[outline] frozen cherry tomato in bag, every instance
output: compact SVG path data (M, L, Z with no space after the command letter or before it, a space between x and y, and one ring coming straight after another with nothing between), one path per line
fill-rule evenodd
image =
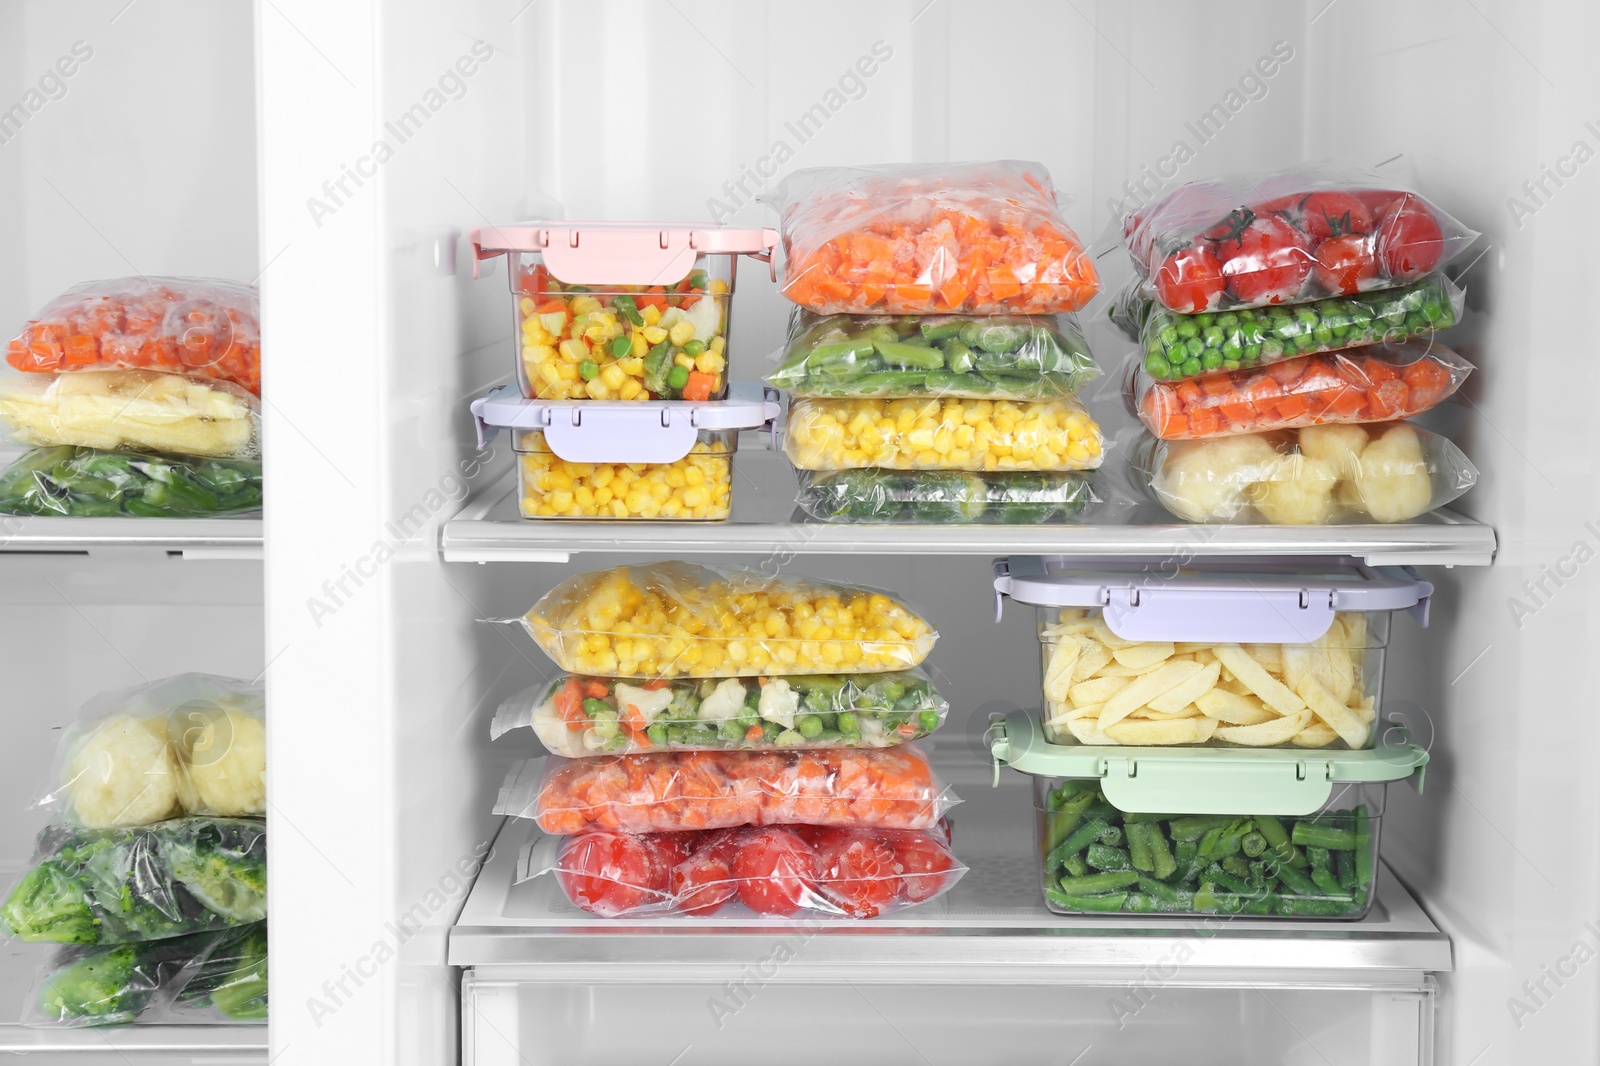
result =
M1383 272L1395 280L1406 281L1422 276L1438 264L1443 253L1443 235L1438 221L1430 209L1416 197L1405 195L1390 205L1376 224L1376 254Z
M880 839L881 835L857 830L834 830L817 843L822 894L847 914L859 918L877 917L894 900L901 890L898 861L894 850Z
M1334 295L1351 295L1363 291L1378 277L1378 263L1371 246L1371 239L1366 235L1352 234L1326 239L1316 249L1315 277L1318 285Z
M743 839L734 863L733 871L741 901L752 910L762 913L791 915L816 894L818 875L818 857L816 851L791 830L765 827Z
M736 830L715 830L708 833L702 843L673 869L670 880L670 891L677 911L686 914L710 914L718 910L735 896L737 890L732 869L739 847Z
M902 831L894 834L893 843L895 859L900 870L905 898L913 902L921 902L936 896L943 890L955 864L948 847L922 831Z
M1164 260L1156 276L1155 284L1162 303L1179 313L1198 313L1213 309L1219 305L1224 289L1223 265L1204 244L1196 244L1177 250Z
M1311 193L1300 199L1294 210L1298 226L1315 242L1357 234L1365 234L1371 232L1373 216L1365 203L1355 194L1341 190L1325 190Z
M571 901L589 912L608 917L621 915L662 900L668 887L667 870L660 865L658 849L647 838L609 831L592 831L564 842L557 874L562 888Z
M1241 303L1262 304L1290 302L1296 298L1303 287L1314 260L1305 236L1280 214L1257 215L1245 211L1236 212L1217 243L1228 295Z

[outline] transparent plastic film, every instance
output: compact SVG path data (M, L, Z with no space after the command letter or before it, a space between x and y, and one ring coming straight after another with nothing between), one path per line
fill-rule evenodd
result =
M1038 524L1071 522L1081 519L1089 509L1102 502L1096 488L1095 475L1076 473L1011 472L982 474L958 471L902 472L875 468L834 472L801 472L798 505L809 516L824 521L845 523L992 524Z
M129 450L109 451L64 445L31 449L0 473L0 513L92 517L200 517L258 512L262 505L262 463L255 459L205 459Z

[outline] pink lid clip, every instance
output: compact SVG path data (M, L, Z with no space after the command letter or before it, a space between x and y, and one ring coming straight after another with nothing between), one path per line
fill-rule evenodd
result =
M485 227L472 230L469 235L474 249L474 278L479 276L478 262L511 252L539 252L552 276L565 283L589 285L647 285L672 284L687 276L699 256L711 254L746 255L769 264L769 272L776 281L771 256L779 237L774 229L735 229L647 223L575 222L552 223L538 222L529 225Z

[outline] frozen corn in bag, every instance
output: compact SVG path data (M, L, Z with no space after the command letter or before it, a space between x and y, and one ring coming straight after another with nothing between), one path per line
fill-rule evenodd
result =
M260 454L258 401L241 387L222 381L144 370L96 370L92 372L53 374L0 373L0 416L14 439L32 446L72 445L105 450L125 448L199 457L246 458Z
M1042 314L1076 311L1098 292L1098 279L1090 256L1061 216L1054 187L1042 163L1006 160L993 162L807 168L786 176L775 195L785 262L781 285L783 294L798 305L820 313L1009 313Z
M189 673L126 689L103 693L86 702L77 721L64 730L49 785L34 805L49 808L75 824L94 829L147 825L192 813L232 817L265 815L265 692L260 684L207 674Z
M720 570L674 560L578 574L553 588L520 620L535 641L565 671L582 674L660 679L684 676L702 678L906 670L921 664L938 635L926 621L886 593L862 587L734 569Z
M810 824L855 827L922 829L934 826L957 799L937 778L923 752L913 743L890 749L850 749L674 752L529 760L511 771L494 813L535 819L545 833L568 836L593 826L630 832L665 832L750 825Z
M1414 341L1398 345L1380 344L1283 361L1264 368L1221 372L1178 382L1157 381L1137 368L1126 389L1129 406L1151 432L1165 440L1197 439L1321 425L1384 422L1423 414L1454 393L1474 367L1454 351L1434 341Z
M1044 400L1073 395L1100 372L1073 316L968 316L816 315L799 308L790 320L788 341L779 367L765 380L797 397L907 397L918 396L1032 400Z
M901 470L1039 471L1079 471L1097 468L1102 462L1103 439L1098 425L1078 400L1070 397L1038 402L940 399L800 399L791 402L785 433L785 451L797 469L823 471L874 468Z
M890 747L927 735L940 726L949 706L922 670L864 674L819 674L769 678L678 679L662 682L569 675L519 693L501 705L491 725L492 740L515 728L531 727L550 753L571 757L651 751L779 748Z
M1245 174L1188 183L1124 217L1124 238L1147 293L1168 309L1183 314L1281 304L1374 291L1408 284L1446 265L1476 240L1476 234L1419 194L1400 187L1377 172L1321 164L1266 174Z
M253 286L227 280L161 277L134 277L82 283L46 304L8 347L7 361L18 370L49 373L93 369L147 369L231 382L258 396L261 388L259 295Z
M1088 507L1101 502L1092 475L1080 473L927 471L910 472L876 469L858 469L833 472L801 471L798 504L807 515L822 521L856 523L897 522L927 524L1038 524L1076 520Z
M242 514L259 511L262 504L262 464L260 460L186 457L128 450L106 451L82 447L58 446L31 449L0 472L0 513L86 517L142 517L165 518Z
M585 911L603 917L713 916L747 920L758 915L848 918L873 918L924 902L948 890L966 870L950 849L948 827L942 824L927 831L795 825L778 827L744 827L680 833L631 834L607 829L591 829L570 837L545 837L536 842L524 870L528 877L553 873L567 899Z
M1325 425L1272 433L1243 434L1207 440L1165 442L1148 437L1137 446L1130 468L1138 485L1175 515L1185 521L1290 525L1405 522L1449 503L1470 489L1477 479L1477 470L1451 440L1404 422L1365 425Z

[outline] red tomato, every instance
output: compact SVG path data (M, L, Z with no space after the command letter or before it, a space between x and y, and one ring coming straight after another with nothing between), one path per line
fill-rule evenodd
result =
M1244 224L1217 242L1227 293L1242 303L1255 305L1287 302L1298 296L1314 262L1306 237L1280 215L1252 215L1247 210L1235 220Z
M912 902L922 902L938 894L945 885L948 873L954 865L952 856L948 849L925 833L909 831L899 835L894 846L895 857L901 871L905 897Z
M1386 275L1397 281L1413 280L1433 269L1441 259L1443 251L1443 235L1438 222L1430 209L1416 197L1406 193L1389 206L1376 224L1376 248L1379 264Z
M822 894L850 916L860 918L877 917L900 891L901 885L895 850L867 831L844 831L820 842L818 846Z
M1364 284L1374 281L1379 275L1378 260L1371 246L1371 238L1361 233L1328 238L1317 248L1315 272L1317 284L1330 293L1337 295L1349 295L1362 291Z
M670 879L670 888L677 911L687 914L709 914L719 909L733 897L737 890L732 869L738 846L733 834L712 832L691 855L673 867Z
M1398 191L1381 189L1358 189L1352 191L1352 195L1358 198L1366 208L1370 217L1374 220L1379 219L1392 203L1406 195Z
M667 869L661 866L657 849L648 836L635 836L607 830L594 830L570 838L564 843L559 857L558 880L569 899L584 910L606 917L619 916L662 899L668 886Z
M1297 206L1299 226L1316 242L1353 234L1365 234L1371 230L1373 216L1367 206L1354 194L1340 190L1325 190L1307 194Z
M757 912L784 915L794 914L816 890L818 861L817 853L795 833L786 829L770 827L756 831L744 839L733 866L739 896L746 906Z
M1158 297L1165 306L1179 313L1197 313L1218 308L1224 288L1221 263L1205 245L1197 243L1177 250L1165 259L1156 274L1155 285Z

